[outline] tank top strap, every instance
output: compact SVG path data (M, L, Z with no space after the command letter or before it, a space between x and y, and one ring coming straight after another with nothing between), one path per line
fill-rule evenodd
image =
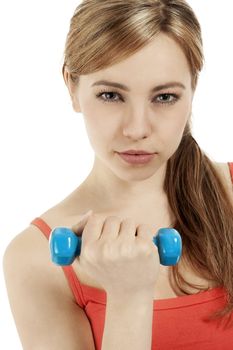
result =
M68 282L70 288L72 292L77 303L83 308L85 308L86 304L86 302L83 293L82 288L75 272L71 264L68 266L61 266L62 269ZM41 218L37 217L33 220L32 220L30 224L34 225L39 228L39 229L45 236L48 240L52 231L52 230L48 224Z
M228 165L230 170L232 182L233 184L233 162L228 162Z

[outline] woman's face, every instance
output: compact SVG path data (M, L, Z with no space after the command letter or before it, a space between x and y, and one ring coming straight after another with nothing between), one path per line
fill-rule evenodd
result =
M127 59L117 64L89 75L82 75L73 97L73 104L75 111L83 114L89 139L97 158L121 178L128 179L144 179L153 175L157 169L173 155L179 146L185 126L191 114L193 92L191 86L191 75L186 57L177 43L164 34L160 34L148 45ZM149 152L156 152L159 154L149 163L142 166L129 165L117 153L130 149L145 150ZM128 90L113 86L107 86L96 82L104 80L124 85Z

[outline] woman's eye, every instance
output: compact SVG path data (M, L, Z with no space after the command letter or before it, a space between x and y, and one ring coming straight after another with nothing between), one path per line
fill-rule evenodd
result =
M156 102L152 102L155 103L157 103L161 105L168 105L173 104L177 101L178 101L180 97L178 95L171 93L164 93L157 96L152 100ZM109 103L115 102L119 103L117 102L123 101L122 97L117 93L118 92L110 91L103 91L99 93L95 96L98 98L103 102L111 102ZM119 96L121 97L119 98L118 98Z
M118 102L120 101L113 98L111 98L113 94L113 96L114 96L118 95L119 96L116 92L101 92L97 95L96 96L96 97L101 99L104 102ZM104 96L105 94L105 98L101 98Z
M172 103L174 100L175 95L173 94L162 94L158 96L158 100L162 103Z

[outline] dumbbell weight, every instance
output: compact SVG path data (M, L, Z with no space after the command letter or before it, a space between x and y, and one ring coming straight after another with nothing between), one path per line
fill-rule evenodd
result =
M77 256L79 256L81 251L81 245L82 241L81 237L76 235L71 229L64 227L57 227L52 230L50 235L49 242L51 258L52 262L58 265L64 266L71 265ZM160 259L160 264L167 266L176 265L181 257L182 249L182 240L180 235L178 231L173 228L162 228L158 230L157 235L153 237L153 243L158 247L158 251Z

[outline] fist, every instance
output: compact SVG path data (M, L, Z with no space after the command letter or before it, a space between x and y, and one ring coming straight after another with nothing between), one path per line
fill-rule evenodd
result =
M100 283L104 289L109 291L114 288L116 292L120 285L121 293L124 287L129 291L135 291L136 288L152 288L156 282L160 263L164 265L173 265L177 263L181 254L181 238L178 232L173 229L160 229L156 237L150 227L144 224L137 226L132 219L128 218L122 221L119 217L111 216L104 219L97 215L90 215L90 211L82 217L82 220L72 227L72 231L68 228L55 228L51 234L50 239L50 246L52 261L61 265L68 265L72 263L76 256L80 256L78 259L89 275ZM140 276L138 282L136 275ZM157 247L159 247L159 257Z
M129 218L122 220L114 215L103 219L94 214L89 219L82 233L82 247L79 261L89 276L97 281L107 292L119 294L125 293L129 294L138 291L147 291L151 289L154 291L154 287L158 276L160 263L157 247L153 244L152 239L153 234L150 230L149 226L142 224L137 227L133 220Z

